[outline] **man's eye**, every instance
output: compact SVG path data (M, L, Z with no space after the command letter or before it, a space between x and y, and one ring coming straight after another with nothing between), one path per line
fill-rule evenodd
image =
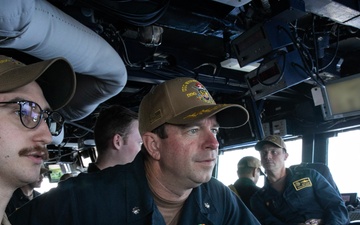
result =
M24 118L30 118L29 112L25 110L23 110L19 111L21 110L15 112L19 117Z
M26 110L21 110L20 112L19 110L17 114L20 116L29 116L29 112Z
M190 129L188 132L191 134L196 134L198 131L198 129L192 128L194 129Z
M217 128L215 128L211 130L214 135L217 135L219 133L219 129Z
M14 113L20 117L21 115L21 111L17 111Z
M21 110L23 111L18 111L15 113L23 119L21 120L28 121L36 122L40 119L40 115L36 113L32 112L30 112L27 110Z

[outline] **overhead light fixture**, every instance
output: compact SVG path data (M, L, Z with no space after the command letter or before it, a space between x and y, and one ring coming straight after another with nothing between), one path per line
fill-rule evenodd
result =
M240 66L237 59L233 58L230 58L225 60L220 63L223 68L224 68L241 71L244 72L250 72L259 67L260 63L256 62L251 63L245 66L241 67Z

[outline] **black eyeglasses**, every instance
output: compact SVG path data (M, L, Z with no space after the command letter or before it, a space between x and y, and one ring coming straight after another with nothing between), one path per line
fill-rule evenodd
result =
M32 129L37 128L40 124L42 119L44 119L49 127L50 133L54 136L58 136L61 132L64 122L64 118L59 112L53 111L42 110L38 104L34 102L23 100L25 101L4 102L0 102L0 104L18 104L20 107L19 111L16 111L16 114L19 115L21 123L27 128Z

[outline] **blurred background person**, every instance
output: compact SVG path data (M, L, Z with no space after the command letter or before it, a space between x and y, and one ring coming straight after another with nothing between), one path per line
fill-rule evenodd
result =
M258 181L261 175L265 175L264 174L261 169L261 164L260 160L252 156L246 156L239 160L237 167L237 172L238 178L234 184L229 185L229 187L235 194L239 196L248 208L250 209L250 199L253 194L261 188L255 185Z
M60 177L59 182L67 180L69 178L73 177L72 173L66 173L64 174Z
M26 203L33 199L34 198L40 195L41 193L33 189L38 188L40 188L42 182L45 175L49 173L49 170L43 167L42 167L40 171L40 174L38 180L34 182L21 187L15 190L7 206L5 211L7 215L9 215Z
M142 142L138 127L138 114L129 109L119 105L114 105L104 109L100 113L96 121L94 131L94 136L98 157L95 163L89 163L88 172L94 172L117 165L122 165L133 161L135 157L141 148Z

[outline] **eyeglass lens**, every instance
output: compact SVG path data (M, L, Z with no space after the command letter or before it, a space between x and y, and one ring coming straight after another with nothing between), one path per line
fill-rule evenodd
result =
M44 118L49 128L52 135L55 136L59 135L61 132L62 127L64 122L64 120L60 113L56 112L53 112L43 111L37 103L26 101L20 103L20 115L21 121L25 127L32 129L36 127L40 124L42 118Z
M52 112L48 114L48 119L47 117L46 122L49 128L52 135L54 136L58 136L61 132L64 122L64 120L61 114L57 112Z

